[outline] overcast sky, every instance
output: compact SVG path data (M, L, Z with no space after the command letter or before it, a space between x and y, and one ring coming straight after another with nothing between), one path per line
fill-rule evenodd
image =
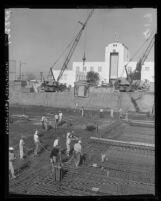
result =
M22 9L16 8L18 9L11 9L12 11L10 19L11 25L11 43L9 47L9 59L16 60L18 69L20 61L27 63L22 66L22 72L48 72L50 67L56 60L64 50L65 48L73 38L80 30L81 26L78 21L84 22L90 11L90 9ZM70 68L73 61L81 61L85 50L87 61L104 61L105 57L105 47L110 43L114 42L117 38L120 42L125 44L129 49L131 56L133 55L145 40L145 34L149 30L154 30L156 26L156 9L150 8L136 8L131 9L95 9L95 10L87 25L87 29L83 33L69 64ZM153 49L147 60L153 61L154 56ZM61 61L63 62L65 58L65 54Z

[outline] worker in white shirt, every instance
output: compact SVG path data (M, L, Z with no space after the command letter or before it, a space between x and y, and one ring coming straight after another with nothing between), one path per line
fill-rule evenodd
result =
M114 117L114 111L111 107L110 114L111 119L115 118Z
M71 134L69 131L66 136L66 150L67 148L66 153L68 157L71 149L71 136L70 138Z
M84 107L82 105L81 112L82 117L84 117Z
M38 131L37 128L34 134L34 140L35 146L34 155L36 156L38 154L39 144L40 143L38 133Z
M9 170L11 174L12 178L16 178L14 171L13 162L15 159L16 159L13 151L14 151L14 148L13 147L9 147Z
M59 123L61 123L63 115L63 114L60 110L58 116L59 116L58 120L59 118Z
M24 143L25 145L24 140L24 136L22 136L19 143L20 159L23 159L24 157Z
M56 137L55 141L54 139L53 147L57 147L60 146L60 137L58 137L60 136Z
M121 119L123 115L123 111L121 107L119 110L119 118Z
M100 118L103 118L103 111L104 111L101 107L100 112Z
M78 144L77 142L74 146L74 159L76 168L77 168L80 162L80 161L82 154L82 144L81 146L82 143L80 139L78 142Z

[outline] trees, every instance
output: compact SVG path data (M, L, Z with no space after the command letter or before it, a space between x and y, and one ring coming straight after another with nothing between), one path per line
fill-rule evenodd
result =
M98 84L100 78L99 77L99 73L91 71L88 72L86 78L88 83L89 82L91 84Z

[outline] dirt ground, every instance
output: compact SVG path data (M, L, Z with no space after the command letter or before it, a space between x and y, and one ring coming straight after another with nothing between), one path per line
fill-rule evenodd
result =
M122 122L115 124L119 114L114 113L115 118L111 121L109 112L104 112L104 117L100 119L99 111L85 111L85 116L81 118L81 112L68 109L53 108L38 106L26 106L14 105L9 108L10 121L9 126L9 146L13 146L15 149L15 153L17 158L14 164L17 179L9 181L9 193L36 195L114 195L137 194L144 194L142 193L154 194L154 150L134 149L118 146L114 146L107 144L94 141L91 141L90 137L101 137L126 141L143 142L154 144L154 128L139 127L131 126ZM65 154L66 144L65 146L66 132L74 130L74 135L80 138L82 141L83 150L85 161L78 169L75 169L74 164ZM51 166L49 157L55 137L60 135L60 140L62 152L62 158L64 162L64 167L65 172L64 177L61 183L54 182L51 172ZM38 129L40 134L40 141L43 147L40 147L38 157L34 158L33 153L34 147L33 136L35 129ZM22 162L19 158L19 153L18 146L21 135L25 136L25 153L26 157ZM61 110L63 113L63 123L55 132L53 115ZM41 126L41 118L43 114L47 116L51 126L49 130L45 131ZM145 120L146 118L145 114L140 114L130 113L129 118L134 119ZM107 153L107 159L103 164L101 161L101 153ZM98 126L98 131L95 129L91 131L86 129L89 125ZM103 168L90 167L93 163L97 163L99 166L103 165ZM94 186L99 191L92 190Z

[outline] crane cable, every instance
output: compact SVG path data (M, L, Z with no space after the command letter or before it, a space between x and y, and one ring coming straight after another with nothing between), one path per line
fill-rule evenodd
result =
M87 36L87 24L84 31L84 48L83 46L84 50L84 54L83 59L84 59L83 64L84 66L86 59L86 50ZM88 10L87 13L88 15Z
M67 50L71 45L75 39L75 36L71 41L66 47L64 50L56 60L54 63L51 67L52 68L57 64L60 59L65 53Z
M76 36L76 32L77 31L75 31L73 35L74 35L72 40L70 42L66 47L64 50L56 60L52 66L50 67L52 68L57 64L60 59L65 53L67 50L72 44L76 37L75 34ZM75 30L77 30L78 24L78 22L75 29Z

